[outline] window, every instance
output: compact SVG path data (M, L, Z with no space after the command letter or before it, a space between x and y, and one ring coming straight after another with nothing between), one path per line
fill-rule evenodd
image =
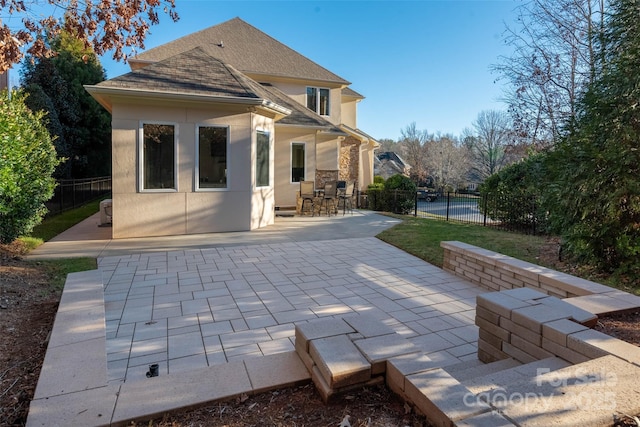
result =
M176 130L174 125L168 124L154 124L144 123L142 126L141 174L142 190L156 190L177 189L176 178Z
M223 188L227 188L227 151L228 131L228 127L198 126L197 155L197 189Z
M312 87L307 87L307 108L321 115L326 116L330 115L329 108L329 89Z
M256 187L268 187L270 184L270 180L269 176L270 172L270 137L268 132L258 131L256 138Z
M296 182L305 181L305 166L306 161L305 156L305 143L295 143L295 142L291 144L291 181Z

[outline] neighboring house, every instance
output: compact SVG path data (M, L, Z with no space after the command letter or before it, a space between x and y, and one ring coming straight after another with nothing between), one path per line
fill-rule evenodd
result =
M394 175L399 174L409 177L411 167L405 163L401 157L394 152L383 152L381 153L377 153L375 158L374 175L383 177L385 180Z
M132 72L85 88L112 114L113 140L113 238L250 230L273 224L276 208L295 207L300 180L314 180L319 186L327 179L354 180L361 190L373 181L374 149L379 145L373 138L357 129L357 105L364 97L349 87L350 83L243 21L236 18L147 51L129 60Z

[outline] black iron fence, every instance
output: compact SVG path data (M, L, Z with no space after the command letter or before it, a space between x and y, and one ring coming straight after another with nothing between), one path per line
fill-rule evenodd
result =
M53 197L45 204L48 210L48 215L51 216L80 206L107 194L111 192L112 181L110 176L100 177L81 179L77 179L59 180L55 189Z
M460 193L456 192L432 193L416 193L397 190L387 191L371 191L367 191L367 205L369 209L447 221L475 224L531 234L539 234L545 232L545 213L541 211L536 199L529 197L506 197L498 195L481 195L477 193Z

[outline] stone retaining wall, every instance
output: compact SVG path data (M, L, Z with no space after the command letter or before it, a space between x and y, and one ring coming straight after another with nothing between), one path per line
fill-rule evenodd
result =
M584 296L612 292L611 288L603 285L533 264L491 251L457 241L440 242L444 250L444 256L443 269L491 291L498 291L524 287L532 288L549 295L561 298Z
M476 323L479 327L478 358L486 363L511 357L523 363L528 363L550 357L557 356L574 364L580 363L607 355L612 355L634 365L640 366L640 348L589 328L597 322L597 316L570 303L531 289L521 288L505 291L488 293L477 296Z

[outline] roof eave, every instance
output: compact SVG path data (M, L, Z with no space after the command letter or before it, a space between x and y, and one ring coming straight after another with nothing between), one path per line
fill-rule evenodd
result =
M242 73L256 81L261 82L281 81L294 82L307 85L312 84L318 86L329 86L337 88L343 88L352 84L345 80L325 80L286 75L261 73L249 70L240 70Z
M350 136L340 129L336 128L330 128L323 126L319 126L305 125L278 123L277 126L280 127L286 127L294 129L307 129L318 133L333 134L337 136Z
M344 124L339 125L341 130L361 141L361 142L370 144L374 149L380 146L379 142L369 135L357 129L352 128Z
M268 100L260 98L224 97L212 95L200 94L193 94L173 92L145 90L146 89L124 88L104 87L96 85L84 85L85 89L102 105L111 113L112 107L111 99L113 96L122 97L135 97L138 99L161 99L177 100L189 102L212 103L234 105L245 105L270 114L279 119L290 114L292 111L287 108Z

